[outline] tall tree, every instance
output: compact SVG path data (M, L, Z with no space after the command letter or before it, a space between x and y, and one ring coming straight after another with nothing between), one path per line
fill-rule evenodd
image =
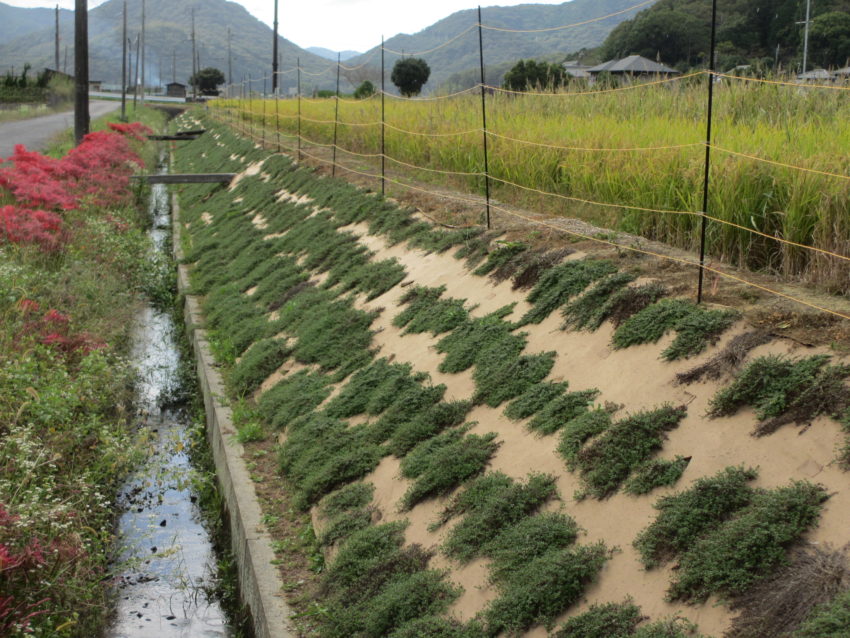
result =
M404 58L397 61L392 69L391 80L403 96L409 97L418 95L424 85L430 76L430 67L422 58Z

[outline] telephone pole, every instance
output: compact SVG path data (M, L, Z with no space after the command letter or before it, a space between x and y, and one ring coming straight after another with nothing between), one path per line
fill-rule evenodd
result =
M195 30L194 7L191 10L191 31L192 53L192 76L191 81L193 92L193 98L196 99L197 97L196 76L197 72L196 67L196 49Z
M89 103L88 91L89 87L88 44L87 0L75 0L75 110L74 127L76 144L80 144L84 136L88 134L90 126Z
M278 0L275 0L274 5L274 28L273 43L272 94L276 96L278 87Z
M127 76L127 0L124 0L123 5L122 49L122 73L121 106L121 121L127 121L126 114L126 98Z
M145 79L145 14L145 9L146 1L142 0L141 27L141 46L140 44L141 52L141 90L140 103L144 106L145 96L145 88L146 84Z
M59 6L57 3L55 10L55 36L54 67L57 72L60 70L60 28L59 24L60 16Z
M806 73L807 69L808 46L811 8L811 0L807 0L806 9L806 16L804 32L804 40L803 63L802 73Z

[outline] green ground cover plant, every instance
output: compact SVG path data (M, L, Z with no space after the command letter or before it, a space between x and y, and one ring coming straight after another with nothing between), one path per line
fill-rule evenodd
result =
M325 410L328 415L339 418L348 418L361 414L373 416L379 415L389 408L402 392L419 384L426 380L426 375L420 373L412 374L412 365L392 363L383 357L355 372L338 394L328 404Z
M812 614L793 635L793 638L839 638L846 635L850 632L850 591L846 591L836 597L831 603L823 605Z
M318 512L327 521L317 539L322 546L330 546L343 541L354 533L371 525L372 521L373 509L369 506L373 496L375 488L374 484L358 482L347 485L333 492L322 498L318 505Z
M400 300L399 304L407 307L393 319L393 325L404 329L405 334L414 334L428 332L435 336L443 333L450 332L468 319L468 312L465 308L465 300L449 299L441 299L446 287L430 288L417 286L409 290Z
M391 638L485 638L486 634L484 629L478 621L474 620L464 624L454 619L432 615L428 615L411 621L403 625L391 634Z
M555 433L571 421L588 411L594 400L599 394L598 390L593 389L574 392L567 392L551 401L538 411L528 424L529 429L542 435L549 435Z
M555 310L565 305L574 297L580 294L592 283L599 279L616 272L616 268L611 262L600 260L582 259L561 264L544 272L526 299L533 307L518 321L519 325L542 322Z
M556 352L517 356L510 341L504 341L485 350L477 357L473 378L477 387L472 400L474 404L485 404L491 407L496 407L520 395L529 388L543 380L549 373L554 365Z
M756 330L743 333L735 337L718 353L706 362L682 373L677 373L676 380L677 384L691 384L705 379L714 380L721 378L726 373L739 370L750 351L759 346L768 343L772 337L766 332Z
M608 429L612 423L611 413L602 408L597 408L584 412L564 424L557 450L559 455L564 459L569 470L574 471L578 466L578 455L584 445L587 441Z
M623 486L624 492L637 496L647 494L657 488L671 486L678 482L692 458L677 456L673 460L657 459L651 460L635 469L633 475L628 478Z
M612 425L576 454L575 464L580 473L584 494L601 499L613 493L627 479L631 472L648 460L663 444L665 432L676 428L687 412L685 407L664 406L655 410L642 412L631 415Z
M618 272L609 275L600 280L579 297L568 303L561 311L565 319L562 329L570 328L576 330L596 330L613 314L617 297L615 295L636 279L636 275L626 272Z
M528 250L528 246L519 242L512 242L498 241L495 249L491 250L483 264L479 265L472 273L479 276L491 275L495 281L502 281L508 278L515 268L511 268L511 263L518 260L519 256Z
M667 593L670 600L703 601L712 594L727 598L740 595L756 582L787 562L787 552L805 532L816 525L824 502L828 497L823 487L805 482L794 482L787 486L757 493L750 504L737 515L694 543L679 559L679 567Z
M481 318L475 318L461 324L437 343L435 349L446 356L439 366L439 372L456 373L464 371L473 366L480 353L486 348L500 344L503 349L509 349L518 355L525 346L526 341L523 336L512 334L512 325L503 319L513 311L513 304L502 308Z
M535 414L552 401L565 393L569 384L565 382L542 382L532 386L517 398L510 402L504 411L505 416L512 420L519 420L527 418Z
M757 471L751 468L728 467L715 476L700 478L688 489L679 493L662 497L653 506L659 512L653 523L639 533L634 543L646 568L656 567L681 554L691 547L697 539L713 529L751 503L756 491L748 484L757 478Z
M745 405L754 407L759 422L754 433L760 436L769 434L786 424L794 423L801 424L808 423L818 416L825 415L840 419L845 415L850 407L850 393L845 382L850 375L850 366L842 364L830 364L830 356L818 355L797 359L772 355L756 359L746 366L729 386L719 391L711 401L708 413L714 417L732 415Z
M448 430L418 444L401 460L401 474L407 478L414 479L413 483L401 499L401 509L408 510L426 498L445 494L469 479L481 473L499 446L494 432L485 435L467 434L468 428Z
M621 603L609 603L598 605L591 605L588 610L581 614L568 620L553 636L553 638L626 638L632 636L639 623L644 620L639 607L629 601Z
M233 368L229 371L227 379L232 392L238 396L243 396L251 394L259 388L263 381L279 368L287 359L292 354L285 340L277 339L262 339L253 343L246 351L240 361L234 364Z
M399 424L392 434L388 446L391 453L398 457L405 455L417 444L438 434L447 428L457 426L461 424L472 407L471 401L454 401L450 402L440 401L422 413L410 419Z
M329 380L326 375L308 370L303 370L286 376L262 395L257 403L257 409L261 417L276 430L286 430L287 426L298 418L314 411L330 394Z
M709 310L683 299L662 299L637 313L620 325L613 337L612 344L619 350L633 345L657 342L663 335L672 330L676 332L676 338L662 353L662 358L671 361L696 355L718 340L721 334L729 328L739 316L737 312L726 310Z

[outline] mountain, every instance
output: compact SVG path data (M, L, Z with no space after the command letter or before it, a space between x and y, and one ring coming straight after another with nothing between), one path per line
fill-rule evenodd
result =
M413 35L399 34L385 41L386 49L409 55L431 50L456 38L453 42L435 51L421 54L431 68L431 77L422 91L427 93L445 84L450 77L459 78L472 77L479 66L479 45L477 29L472 28L478 21L477 10L458 11ZM518 33L485 29L483 33L485 67L502 73L519 59L536 58L562 61L568 54L600 45L613 28L635 14L628 13L571 28L533 33ZM482 23L488 26L524 30L544 29L583 22L623 10L635 4L637 0L574 0L558 5L525 4L509 7L483 7ZM361 55L348 61L347 66L366 65L362 68L344 73L354 85L366 79L380 82L380 46ZM388 77L393 65L401 56L387 51L385 61ZM486 77L487 83L494 84L501 80L498 73ZM451 89L466 88L452 85Z
M338 52L321 47L308 47L306 50L319 56L334 61L338 60L337 59ZM339 52L341 61L346 61L354 57L361 55L361 52L347 50Z
M777 56L780 62L797 66L802 56L802 29L800 22L805 20L805 3L798 0L718 0L717 40L718 44L718 66L722 71L746 63L772 69ZM661 0L649 8L617 26L608 37L601 50L602 56L613 57L636 53L652 59L659 57L667 64L674 64L683 70L693 66L705 65L710 49L711 5L703 0ZM812 4L809 50L812 65L843 67L850 56L850 0L819 0Z
M13 39L25 36L48 27L52 29L55 22L55 14L54 9L45 8L27 9L16 7L0 2L0 46ZM73 12L68 10L60 9L60 24L72 24L73 18ZM3 67L6 63L3 58ZM6 69L0 68L4 73Z
M187 84L192 68L192 13L194 9L197 54L201 67L214 66L228 75L228 29L231 33L230 54L233 78L237 83L251 76L253 91L263 90L262 77L266 77L266 90L271 91L272 30L249 13L242 5L224 0L146 0L146 84L153 87L173 80ZM54 43L53 10L11 8L18 24L29 25L27 34L0 38L0 72L12 67L19 70L27 62L35 69L54 66ZM90 79L120 85L121 69L123 0L111 0L89 11ZM302 89L331 88L335 82L334 66L325 59L298 47L284 38L279 38L281 86L284 91L296 85L295 62L299 57L304 72ZM73 74L73 12L63 12L60 21L62 65ZM128 0L128 36L132 39L134 61L136 39L141 23L141 0Z

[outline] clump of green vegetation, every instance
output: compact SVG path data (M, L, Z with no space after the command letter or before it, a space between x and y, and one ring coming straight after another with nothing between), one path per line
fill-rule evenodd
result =
M645 619L639 607L630 601L620 603L608 603L600 605L591 605L587 611L570 619L554 634L552 638L624 638L632 636L639 623Z
M549 403L559 397L567 390L568 386L567 382L544 382L533 385L529 388L505 408L504 413L506 417L512 420L520 420L532 416Z
M850 589L838 595L831 603L824 605L816 610L812 614L793 635L793 638L839 638L850 635Z
M466 434L468 427L446 431L419 444L401 461L401 475L415 480L402 498L401 503L402 509L408 510L421 501L427 498L447 493L465 481L482 472L499 446L494 432L484 435Z
M373 497L375 486L370 483L352 483L323 497L319 504L319 512L328 522L318 538L319 545L330 546L349 537L354 533L369 526L372 520L372 509L369 505Z
M296 373L285 377L261 396L257 404L259 413L269 425L279 430L283 430L294 420L311 412L321 404L330 394L329 378L325 375L307 370L302 370Z
M490 274L493 279L497 281L502 281L510 277L514 270L511 266L512 262L516 261L517 257L528 250L528 246L520 242L516 242L500 241L497 248L488 253L486 261L473 271L473 275L484 276Z
M264 380L268 377L283 364L291 353L285 340L271 339L264 339L254 343L228 373L227 377L231 390L238 396L243 396L252 393L258 389Z
M418 384L409 387L398 393L393 402L375 423L373 429L372 440L383 443L394 436L397 429L426 414L435 408L442 400L447 388L442 384L435 386Z
M578 298L570 302L563 308L562 312L565 319L562 329L571 328L577 330L597 330L611 314L615 298L614 294L635 280L636 276L630 273L618 272L607 276L599 281Z
M368 425L350 427L343 421L318 413L314 413L303 417L290 425L287 440L279 450L279 463L282 473L289 478L296 490L295 504L304 509L316 502L323 496L349 482L359 480L376 467L383 455L383 449L370 439L370 429Z
M657 621L638 627L632 636L635 638L703 638L698 631L698 627L687 619L679 617L675 617Z
M578 452L575 463L580 472L585 494L602 499L616 490L635 468L650 458L653 453L662 447L665 432L676 428L686 413L686 407L665 406L659 409L634 414L616 423L603 432L599 437Z
M456 373L464 371L473 366L477 358L485 348L501 343L503 348L510 348L518 355L524 347L526 342L523 336L511 334L512 325L503 319L513 311L513 304L502 308L484 317L470 320L460 325L436 344L437 352L447 355L439 367L439 372Z
M406 275L404 267L394 259L389 259L378 262L368 261L358 267L351 268L341 267L346 269L339 279L339 292L346 292L353 290L365 294L367 300L372 300L387 292L398 284L402 282ZM327 283L332 286L330 277Z
M485 404L491 407L497 407L505 401L515 398L532 386L542 381L549 373L554 365L556 354L555 352L516 356L512 347L504 348L491 347L483 352L476 360L476 367L473 373L476 389L472 399L474 404Z
M611 414L602 407L585 412L565 423L557 451L567 464L568 469L573 471L577 468L578 455L585 443L593 437L602 433L610 427L612 422Z
M525 252L518 256L513 265L515 271L512 278L512 290L522 290L532 288L539 280L543 273L557 265L567 256L575 252L569 248L561 248L548 251L538 251L534 250Z
M428 378L425 374L413 374L412 365L394 363L382 358L355 372L336 397L330 401L324 411L330 416L338 418L348 418L361 414L376 416L388 409L397 399L400 394L411 388L415 387Z
M623 490L627 493L634 495L644 495L659 487L673 486L680 479L692 457L676 456L674 460L654 459L638 467L624 485Z
M468 319L468 313L464 306L465 300L451 299L440 299L445 291L445 285L438 288L416 287L411 289L400 299L400 304L407 304L406 308L393 319L393 325L400 328L405 328L404 333L418 333L429 332L434 335L450 332Z
M827 545L808 544L798 548L793 553L791 563L777 570L769 577L759 582L734 601L733 607L739 612L726 634L725 638L785 638L789 636L796 638L836 638L849 634L850 618L847 594L850 590L850 562L845 548L836 550ZM815 620L810 630L800 633L800 628ZM839 608L828 611L837 602ZM838 603L843 596L844 603Z
M422 413L398 425L392 434L388 446L391 453L398 457L404 456L419 443L436 435L448 428L460 425L471 408L472 404L468 401L439 402Z
M795 482L788 486L757 493L750 504L736 516L694 543L680 558L675 580L667 591L669 600L703 601L713 594L728 597L740 595L754 583L768 575L771 571L787 562L786 551L807 531L817 523L824 502L828 497L823 486L802 482Z
M518 323L524 325L531 323L540 323L545 319L556 309L564 305L573 297L581 293L588 285L601 278L616 272L616 267L607 261L585 259L576 261L567 262L551 268L542 275L527 299L533 306Z
M673 342L662 352L662 357L669 361L692 356L700 353L709 345L716 342L722 333L731 326L738 316L737 312L724 310L708 310L683 299L663 299L639 312L623 323L613 335L613 347L620 349L634 345L656 342L670 330L676 331L677 335Z
M550 402L540 410L528 424L529 430L545 435L553 434L567 424L586 412L599 393L597 389L565 393Z
M616 328L631 317L666 296L668 292L664 286L656 281L638 286L631 286L620 289L612 294L608 306L607 316Z
M654 522L638 534L633 544L640 554L642 563L648 568L653 568L686 551L701 537L745 507L752 501L755 491L747 484L757 478L757 471L751 468L728 467L715 476L698 479L688 490L672 495L664 496L653 505L659 513Z
M744 369L730 386L719 391L709 404L709 415L715 417L733 414L744 405L752 405L760 422L754 432L758 435L766 435L789 423L807 424L822 413L839 419L850 406L850 395L844 382L850 374L850 365L829 365L830 356L820 355L795 360L780 356L771 355L757 358Z
M705 379L716 380L726 373L740 368L748 353L755 348L770 341L772 337L768 333L757 330L737 335L718 353L706 362L676 376L676 383L681 384L691 384Z
M488 473L470 482L462 492L454 497L441 516L440 525L457 516L464 515L463 519L452 528L442 549L449 556L463 562L468 561L482 553L486 545L505 529L535 511L556 493L554 476L532 474L526 484L518 483L501 472Z
M540 623L550 630L557 617L581 598L586 588L596 577L609 557L609 552L601 542L593 545L550 551L521 567L499 586L501 595L486 608L482 615L487 624L488 632L494 636L502 632L518 633Z
M452 618L431 615L421 617L405 624L391 634L389 638L486 638L487 634L482 626L476 619L464 624Z

